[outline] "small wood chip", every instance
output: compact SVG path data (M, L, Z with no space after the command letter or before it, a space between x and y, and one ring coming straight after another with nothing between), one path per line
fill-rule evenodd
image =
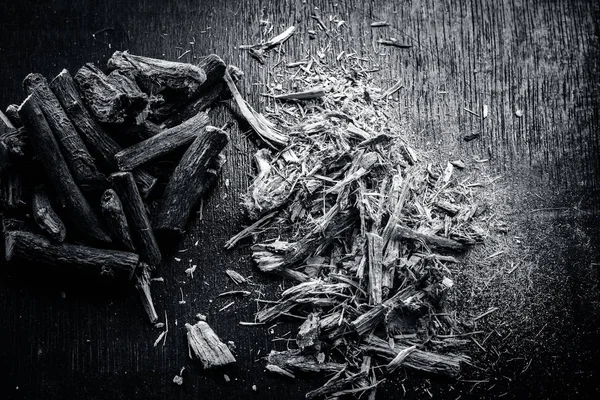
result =
M203 321L199 321L194 325L186 324L188 344L191 354L200 361L204 369L207 369L221 366L236 362L235 358L226 344L222 342L209 325Z

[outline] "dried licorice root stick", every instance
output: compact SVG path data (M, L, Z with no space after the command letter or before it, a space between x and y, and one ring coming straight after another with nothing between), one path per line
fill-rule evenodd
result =
M58 144L44 115L37 102L35 97L30 95L22 104L19 109L19 113L26 129L30 142L35 154L45 168L45 172L56 193L61 204L68 215L74 228L84 236L88 238L105 242L110 242L110 238L102 228L99 221L79 188L76 184L63 157Z
M111 124L120 124L130 120L134 120L143 110L146 106L148 100L146 95L137 86L135 82L122 75L114 76L108 76L92 63L88 63L81 67L75 75L74 79L82 93L87 106L99 122Z
M66 228L61 220L54 210L51 203L45 188L43 185L38 185L34 190L32 198L32 205L33 217L38 226L53 240L57 242L63 242L66 236Z
M152 268L157 266L161 260L161 254L152 229L147 213L146 209L134 180L132 174L128 172L120 172L111 174L110 179L113 185L115 191L118 195L123 205L135 246L139 253L142 261L147 262Z
M108 69L118 69L123 71L132 73L138 82L147 92L158 86L160 91L162 89L168 89L180 92L188 98L194 97L207 78L203 69L197 66L185 63L168 61L140 56L132 55L127 52L116 51L108 61Z
M125 171L130 170L170 152L175 149L190 143L196 138L199 133L209 122L208 114L203 112L172 128L165 130L160 133L121 151L114 156L120 170Z
M74 178L82 190L87 191L101 189L107 187L107 182L105 177L97 168L82 139L69 119L55 95L50 89L45 78L39 74L33 73L26 76L23 82L23 86L26 92L30 95L34 95L38 104L44 115L63 152L64 157L72 172Z
M137 254L129 252L101 249L85 246L62 243L53 243L43 236L24 231L7 231L5 235L5 248L6 260L9 261L14 258L31 262L38 263L53 267L66 267L96 271L99 276L131 278L138 264L139 258Z
M198 202L210 184L210 165L229 141L229 135L221 129L209 126L201 133L184 154L174 171L159 204L154 226L158 230L180 233L183 231L192 209ZM216 171L211 173L216 176Z
M199 87L198 92L199 97L180 111L168 115L168 119L164 120L163 126L168 128L175 126L192 117L198 113L207 109L221 96L226 89L226 85L223 77L226 70L226 65L220 57L214 54L210 54L201 60L198 65L205 70L207 80ZM161 114L167 113L161 109L152 110L156 119L161 120Z
M121 146L111 138L85 107L72 77L66 69L51 81L50 87L58 99L63 108L80 134L87 147L93 155L103 162L104 167L116 169L117 167L114 155L122 150ZM144 197L148 195L156 183L156 179L146 172L142 170L134 170L133 174L140 191Z
M107 189L101 197L101 205L102 215L110 233L115 240L123 246L126 250L134 252L136 251L130 232L126 216L121 202L115 191L112 189Z

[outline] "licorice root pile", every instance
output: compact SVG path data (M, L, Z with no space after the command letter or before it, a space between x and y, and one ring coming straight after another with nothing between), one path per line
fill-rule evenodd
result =
M132 279L141 296L143 305L152 324L159 320L151 298L150 284L152 275L161 262L160 237L178 236L184 231L190 215L204 195L214 184L225 159L222 153L229 140L228 132L210 125L209 109L216 101L231 97L224 76L233 84L242 74L234 67L229 67L216 55L206 56L197 65L153 59L118 51L113 54L104 70L91 63L86 64L73 75L65 69L50 82L40 74L31 73L23 80L23 87L28 97L19 105L9 105L5 114L0 111L0 187L6 260L17 266L19 260L67 271L72 268L103 279ZM176 167L165 170L163 160Z

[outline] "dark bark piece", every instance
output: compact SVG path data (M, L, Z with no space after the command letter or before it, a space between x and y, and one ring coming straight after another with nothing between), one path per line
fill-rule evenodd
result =
M199 321L194 325L186 324L188 344L190 352L190 358L192 355L201 362L204 369L223 366L237 361L226 344L222 342L209 325L203 321Z
M150 267L142 262L141 269L141 273L136 276L136 281L135 286L140 296L141 301L144 309L149 318L150 322L153 324L158 321L158 316L153 303L150 287Z
M210 175L216 175L217 172L209 172L211 164L229 141L229 135L221 129L209 126L200 134L184 154L172 175L159 204L154 226L158 230L181 233L184 229L191 212L210 185Z
M23 200L23 176L12 168L8 169L4 169L0 170L0 205L3 210L13 211L25 204Z
M186 101L182 104L176 99L170 99L164 94L162 104L158 104L151 108L152 119L156 121L164 121L162 126L169 127L177 125L210 107L221 95L226 86L223 77L226 70L226 65L220 57L214 54L212 54L203 58L197 65L204 70L206 75L206 80L198 89L197 95L193 98L193 102Z
M204 127L209 123L208 113L200 113L181 124L169 129L165 130L158 134L123 150L116 154L115 157L118 167L122 171L134 169L171 151L182 146L189 144L195 139Z
M114 240L123 246L126 250L135 252L135 246L131 236L127 218L123 209L123 206L116 192L112 189L107 189L101 197L101 208L104 221Z
M152 229L145 206L140 195L131 173L127 172L119 172L111 174L110 179L113 185L114 189L122 203L126 216L135 247L139 252L141 260L148 263L152 268L158 265L161 260L161 254Z
M34 96L29 96L20 107L19 112L27 132L31 147L43 166L49 182L53 187L60 203L64 208L64 212L68 215L73 227L85 237L105 242L110 242L110 237L102 228L99 221L79 188L75 182L63 157L58 144L45 117Z
M62 221L54 210L45 187L42 185L38 185L34 190L32 198L32 208L33 218L42 231L43 231L53 240L57 242L63 242L66 236L66 229Z
M91 191L106 188L107 184L106 178L97 168L92 157L88 151L82 139L67 116L60 103L50 88L45 78L39 74L28 74L23 82L24 89L27 93L34 96L38 105L44 114L46 120L59 144L65 160L71 171L75 180L83 191Z
M0 170L5 169L15 162L16 160L24 155L25 141L25 136L24 129L17 129L6 115L0 111Z
M130 280L139 261L138 255L134 253L94 248L86 246L63 243L54 243L43 236L24 231L10 231L5 233L5 244L6 260L18 259L41 264L51 267L67 267L93 271L101 276L110 277L118 277Z
M19 128L23 126L21 119L18 113L18 108L20 107L16 104L10 104L7 108L5 113L8 118L15 128Z
M463 355L441 354L416 349L409 353L402 362L402 366L410 369L431 374L447 376L455 378L460 374L462 362L468 361L468 357ZM388 359L393 360L399 353L408 349L408 346L396 345L392 350L387 341L373 335L364 338L360 348L369 353L375 353Z
M73 79L67 70L63 70L50 84L51 88L92 154L93 156L102 161L102 165L108 169L116 169L117 165L113 155L122 150L121 146L114 141L106 132L102 126L95 120L84 105L77 88ZM138 169L133 171L134 177L141 193L145 197L149 194L157 180L144 170Z
M141 90L135 81L135 78L120 71L114 70L107 77L107 81L122 92L125 97L125 102L130 111L138 115L141 111L145 109L148 104L148 96L143 92Z
M201 86L206 80L206 75L203 69L197 66L191 64L183 63L132 55L127 52L116 51L109 60L107 65L110 70L117 69L133 74L139 84L147 93L156 92L167 89L179 92L188 98L193 98ZM159 90L152 90L158 86Z
M110 124L119 124L129 121L133 121L144 108L147 101L147 97L145 103L139 98L141 91L132 89L136 82L130 81L124 84L127 79L124 75L114 76L111 79L93 64L87 63L77 72L74 78L83 95L86 104L91 112L99 122Z
M422 242L431 247L449 250L459 251L463 251L467 249L467 246L457 241L435 235L420 233L409 228L397 225L394 232L396 238L409 240Z

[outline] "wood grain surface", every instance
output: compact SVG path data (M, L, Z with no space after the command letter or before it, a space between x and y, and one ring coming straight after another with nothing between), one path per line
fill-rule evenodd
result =
M535 331L515 330L506 343L519 342L531 363L520 364L499 354L512 350L500 347L494 375L481 385L471 382L447 383L403 376L382 385L379 398L459 398L592 398L598 394L600 326L600 245L600 187L600 6L597 1L485 0L360 1L144 0L72 1L49 0L4 2L0 7L0 107L23 101L22 79L30 72L38 72L51 79L65 67L73 74L87 61L103 66L114 50L128 50L134 54L191 62L212 52L245 71L240 90L259 110L261 86L274 80L268 69L280 60L290 63L324 48L330 61L343 49L371 60L365 64L381 70L372 76L386 89L400 80L404 86L394 97L417 146L435 151L441 159L486 159L490 173L498 176L515 229L513 235L537 256L524 300L537 323ZM215 296L236 287L224 272L228 267L253 278L269 298L275 296L281 281L260 275L251 265L248 243L226 252L222 244L247 223L239 203L251 177L255 137L234 127L218 187L205 199L202 214L196 214L187 234L159 268L165 282L152 285L157 309L168 315L169 332L164 345L152 346L160 332L150 327L134 290L126 286L118 289L77 284L30 265L1 264L0 279L0 399L90 399L303 398L305 392L318 386L319 379L290 381L264 373L263 355L286 344L271 342L291 327L241 327L239 320L251 321L257 303L240 299L223 313L217 311L232 299ZM224 341L235 341L238 362L222 370L205 372L188 359L184 325L200 312L206 314L210 325ZM261 42L295 23L299 31L263 67L236 46ZM330 15L347 22L332 38L320 31L316 40L309 40L307 30L317 28L310 15L316 5L328 25ZM381 47L376 40L393 37L413 47L407 49ZM221 126L230 118L224 108L212 112L214 126ZM386 19L391 26L372 29L369 23ZM261 20L273 23L273 34L264 34ZM182 387L171 380L185 366ZM198 266L192 280L183 271L193 264ZM479 133L481 138L465 143L463 136ZM488 105L489 117L482 119L483 106Z

